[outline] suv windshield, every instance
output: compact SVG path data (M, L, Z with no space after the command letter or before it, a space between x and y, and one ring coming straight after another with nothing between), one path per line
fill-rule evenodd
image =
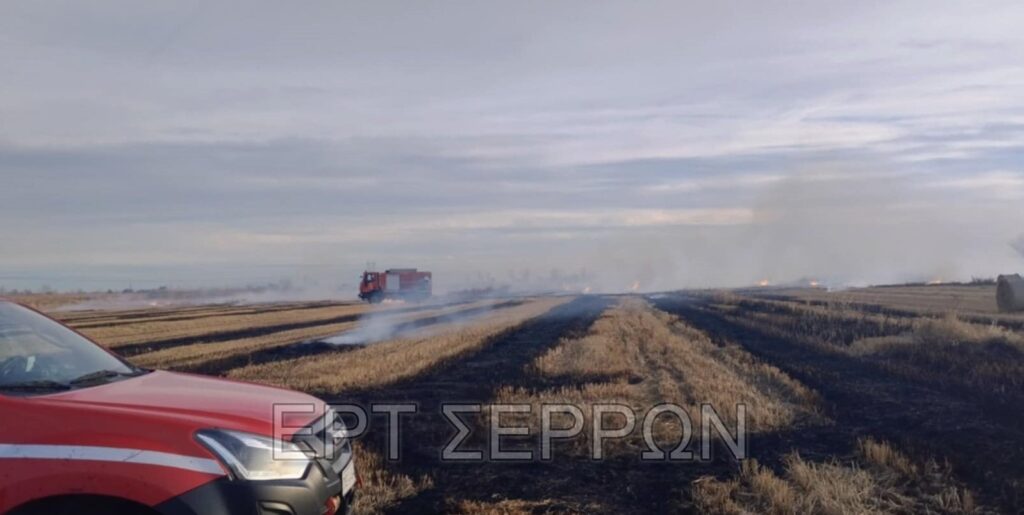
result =
M115 378L137 374L141 371L131 367L90 341L61 325L33 311L9 302L0 302L0 390L27 389L67 389L77 386L87 386Z

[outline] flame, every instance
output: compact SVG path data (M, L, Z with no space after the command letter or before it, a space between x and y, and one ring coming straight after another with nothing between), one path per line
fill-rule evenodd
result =
M758 284L759 287L766 287L770 285L771 284L769 280L768 279L764 279L758 282Z
M634 281L631 286L631 291L635 292L639 290L640 286L640 282L638 281Z
M931 280L926 283L929 285L940 285L945 283L945 281L941 278L937 278Z
M591 288L589 285L582 290L583 295L584 294L588 294L591 292Z
M809 284L811 288L816 288L820 286L820 283L816 280L812 280Z

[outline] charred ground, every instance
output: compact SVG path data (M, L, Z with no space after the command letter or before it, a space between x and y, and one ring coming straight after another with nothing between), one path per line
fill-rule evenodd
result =
M698 511L703 512L1018 512L1024 508L1024 338L1019 317L994 314L975 289L879 289L835 298L816 290L732 293L708 292L637 296L531 297L372 307L354 303L297 303L238 306L229 305L57 313L63 320L143 366L200 372L300 389L340 403L414 402L420 413L403 419L401 461L384 460L387 418L374 417L371 432L358 442L364 481L359 512L434 512L501 513ZM609 447L608 459L593 462L584 452L587 441L557 444L552 462L461 464L440 463L438 454L455 431L440 414L441 402L518 403L571 402L585 407L598 402L619 402L641 409L663 401L693 408L704 401L725 409L738 402L749 406L749 460L739 463L718 452L710 463L641 463L636 439L628 438ZM386 338L353 346L322 343L338 334L354 334L371 319L389 324ZM465 421L477 429L467 448L484 448L486 412ZM536 441L507 440L510 448L535 448ZM512 417L509 422L535 427L536 420Z

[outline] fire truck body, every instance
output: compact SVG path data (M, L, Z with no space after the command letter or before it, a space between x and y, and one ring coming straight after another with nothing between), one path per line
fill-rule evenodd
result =
M360 284L359 298L371 303L377 303L387 299L422 300L432 296L432 272L419 271L413 267L405 269L388 269L383 272L365 271Z

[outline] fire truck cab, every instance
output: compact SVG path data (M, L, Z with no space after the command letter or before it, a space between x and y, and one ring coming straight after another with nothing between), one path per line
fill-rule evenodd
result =
M360 284L359 298L371 303L379 303L386 299L423 300L430 297L432 293L432 273L425 271L420 271L414 268L387 269L385 272L365 271L362 276Z

